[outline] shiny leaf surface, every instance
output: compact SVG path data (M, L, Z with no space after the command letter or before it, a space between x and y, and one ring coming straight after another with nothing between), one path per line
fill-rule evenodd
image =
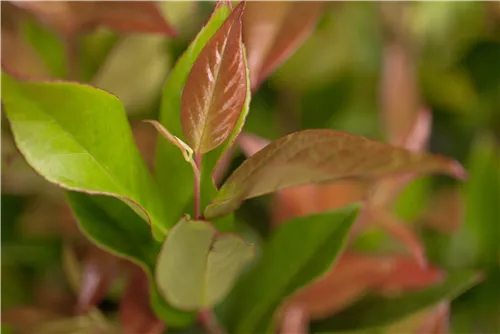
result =
M18 81L2 72L2 101L13 132L16 145L32 168L49 181L69 190L112 196L122 199L149 221L155 236L160 237L166 233L169 223L165 218L165 211L160 199L157 187L135 144L123 106L117 98L101 90L89 86L66 82L50 82Z
M243 108L246 96L246 72L241 39L241 19L245 5L243 1L234 10L215 34L208 42L199 55L190 72L182 95L181 112L181 119L182 129L188 143L196 153L203 154L219 146L230 134L238 119Z

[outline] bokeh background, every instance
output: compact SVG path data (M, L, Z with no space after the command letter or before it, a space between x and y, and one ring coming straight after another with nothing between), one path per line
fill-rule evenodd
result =
M455 158L469 171L469 180L463 182L436 176L419 178L410 182L391 204L393 214L418 236L418 245L424 249L427 262L443 270L465 268L478 269L484 280L449 304L450 332L500 334L500 2L467 1L459 2L339 2L325 4L312 35L255 91L244 131L271 140L301 129L324 128L346 131L382 141L396 141L410 132L420 111L425 110L431 115L427 150ZM83 332L98 323L112 328L119 299L126 287L119 273L123 265L90 244L81 234L64 200L63 192L34 173L15 149L7 121L2 113L1 278L2 326L52 322L63 328L81 328ZM117 95L124 103L139 147L147 161L152 163L157 136L153 128L139 121L157 118L162 88L170 69L213 10L214 2L158 2L163 14L179 34L174 38L151 34L118 33L106 28L95 29L80 36L75 53L69 58L62 36L49 24L26 9L2 1L2 64L28 77L45 78L72 78L107 90ZM359 184L339 183L321 191L322 207L294 204L306 190L248 200L237 214L238 219L258 238L262 238L287 215L295 215L343 205L359 197ZM366 253L381 253L400 250L401 244L375 223L358 232L353 248ZM81 293L80 277L89 267L104 271L99 277L104 283L95 283L104 291L88 296L99 299L98 307L82 316L75 316L75 306ZM241 150L235 150L230 168L236 167L246 157ZM395 333L411 333L410 327L395 328ZM75 69L68 63L76 59L79 65Z

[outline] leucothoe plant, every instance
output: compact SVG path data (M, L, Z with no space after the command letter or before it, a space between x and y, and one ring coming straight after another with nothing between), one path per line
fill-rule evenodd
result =
M344 178L376 178L391 174L441 173L461 178L465 173L455 160L430 154L414 152L351 134L327 129L305 130L289 134L270 143L237 167L217 190L213 173L221 168L223 160L243 129L250 106L252 92L304 37L320 11L320 7L273 7L284 26L275 28L263 48L252 33L260 18L253 5L242 2L232 10L231 3L222 1L217 4L211 17L178 60L165 82L158 120L147 120L161 135L156 153L155 176L150 173L134 142L126 114L120 100L107 92L88 85L73 82L24 80L7 71L2 71L2 102L18 148L32 168L46 179L66 190L67 200L87 237L102 248L141 266L149 277L151 303L156 315L171 328L187 327L197 314L203 316L216 307L223 325L230 333L262 333L276 328L276 312L287 298L329 270L344 247L346 236L363 204L351 205L341 209L293 219L276 230L263 244L258 257L254 256L254 245L236 233L233 214L245 200L295 186L333 181ZM294 25L295 32L286 29L290 11L302 11L306 19L302 25ZM461 276L446 283L453 288L463 281ZM451 290L443 288L435 293L441 297ZM242 19L247 9L253 10L246 20ZM243 29L248 29L250 37L243 39Z

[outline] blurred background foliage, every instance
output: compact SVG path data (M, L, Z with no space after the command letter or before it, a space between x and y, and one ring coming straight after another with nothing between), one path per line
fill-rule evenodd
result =
M330 2L325 7L314 32L296 52L265 81L253 97L244 131L272 140L299 129L324 128L346 131L388 142L391 129L408 127L414 120L407 113L391 114L390 107L416 109L423 106L432 112L432 125L428 151L456 158L468 169L469 179L463 183L442 177L428 177L415 179L404 189L394 204L395 214L418 231L429 263L444 269L470 268L480 270L485 277L480 283L451 303L451 333L500 333L500 89L500 2ZM153 129L138 122L143 119L157 118L162 87L170 69L213 10L214 2L159 2L162 12L178 33L176 38L168 38L152 34L119 34L103 27L81 35L73 58L68 57L64 39L52 29L21 9L7 2L2 2L2 64L28 77L45 78L68 78L72 62L78 61L77 72L70 75L73 80L86 82L114 93L124 102L138 145L148 162L152 162L156 137ZM28 319L56 319L73 314L78 294L78 274L86 259L93 256L93 248L80 233L65 203L62 191L45 181L30 169L14 147L8 125L2 114L2 195L1 199L2 321L18 322ZM273 205L270 196L247 201L236 216L256 238L265 236L272 225ZM84 316L71 318L71 325L83 330L95 322L112 326L102 315L114 312L123 287L118 280L95 310ZM367 252L380 252L397 246L377 229L367 228L356 238L355 249ZM236 150L231 168L237 166L245 156ZM346 195L340 187L338 193L327 195L339 198ZM393 329L395 333L407 332L404 326ZM406 62L398 71L397 63Z

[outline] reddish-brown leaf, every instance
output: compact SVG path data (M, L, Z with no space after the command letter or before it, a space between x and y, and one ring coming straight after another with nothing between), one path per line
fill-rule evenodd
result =
M257 89L261 82L295 51L313 31L325 2L295 1L290 2L284 1L250 1L247 6L243 19L243 25L244 43L247 48L252 90Z
M330 130L322 129L320 130L304 130L281 138L273 142L248 159L237 169L233 173L223 185L211 204L205 209L205 216L209 219L224 215L237 209L243 200L287 188L306 184L327 182L343 178L375 178L392 174L419 173L444 173L457 177L465 177L465 171L456 161L444 157L428 154L411 152L404 149L351 134Z
M419 107L419 94L417 84L417 78L413 67L414 65L408 53L400 44L394 43L385 47L384 56L383 72L381 86L381 95L384 125L387 137L390 142L395 145L402 146L407 136L412 130Z
M301 305L290 305L284 312L281 322L279 334L308 334L308 316L307 309Z
M165 329L165 324L161 321L157 319L150 307L149 299L148 280L145 274L140 268L136 267L126 289L121 301L119 313L120 315L120 321L122 328L124 334L134 334L139 333L150 334L163 333Z
M46 79L50 77L50 72L46 65L36 53L35 49L27 41L24 35L21 27L25 14L22 10L6 1L1 1L1 39L2 43L1 54L1 58L2 66L12 72L27 77L41 79Z
M324 276L298 292L285 303L283 310L290 305L300 305L304 307L312 319L318 319L336 313L369 293L377 293L386 294L423 288L435 284L442 278L442 271L431 267L423 268L411 259L393 255L379 256L372 256L354 253L344 253L335 266Z
M14 1L16 5L30 12L47 25L52 27L65 36L70 36L86 30L92 29L100 26L104 26L113 30L120 32L130 33L134 32L145 33L156 33L174 36L176 33L174 29L166 20L157 6L154 1L60 1L56 2L50 1Z
M363 201L366 195L367 184L352 180L341 180L329 184L311 185L307 185L284 189L276 192L273 201L274 208L273 213L273 223L279 224L288 220L294 217L304 216L322 212L339 208L355 202Z
M451 234L455 232L459 229L464 217L464 200L459 189L455 187L451 188L445 188L434 194L430 202L430 206L424 214L422 220L428 226L442 233Z
M84 313L100 302L105 296L111 284L114 280L118 273L120 260L115 256L108 253L94 246L91 246L83 262L82 272L81 276L80 289L78 297L77 310L80 312Z
M203 154L219 146L229 135L237 122L244 106L247 90L247 71L245 63L241 38L241 18L244 10L245 2L241 2L233 11L216 33L208 42L198 57L191 70L186 82L181 101L181 117L182 129L187 142L196 153Z
M429 312L424 320L417 329L416 334L445 334L449 333L449 319L450 305L449 301L442 301L439 305Z
M371 257L360 255L353 253L345 253L339 259L336 265L324 276L315 282L301 290L290 299L285 305L304 305L309 313L311 318L318 319L335 313L364 296L367 292L382 282L385 277L393 270L394 263L391 259L382 257Z
M378 225L385 229L385 230L403 245L404 245L413 257L416 262L422 267L426 266L427 262L425 255L425 250L418 236L407 223L399 220L388 211L371 207L370 209L370 214Z
M244 154L247 158L253 155L262 149L270 143L270 141L266 139L247 132L242 132L238 138L238 144Z
M376 290L379 294L390 295L400 293L401 291L405 291L422 289L437 283L443 279L444 273L438 268L431 266L427 266L423 267L413 259L411 258L400 256L391 257L394 262L394 267L390 274L386 276L384 280L377 285Z

